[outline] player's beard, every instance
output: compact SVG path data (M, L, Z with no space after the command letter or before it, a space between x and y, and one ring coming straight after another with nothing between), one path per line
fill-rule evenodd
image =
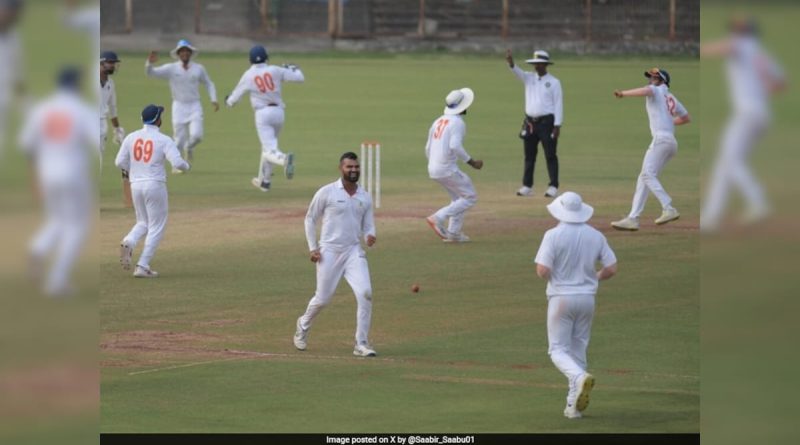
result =
M352 171L347 174L344 175L344 179L352 183L357 183L360 177L360 172L358 171Z

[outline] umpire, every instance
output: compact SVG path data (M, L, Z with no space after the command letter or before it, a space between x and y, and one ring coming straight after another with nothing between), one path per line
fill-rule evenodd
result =
M522 186L517 192L517 196L529 196L533 194L533 178L539 142L541 141L545 154L550 182L544 196L552 198L557 195L559 184L559 169L556 151L563 118L562 88L559 80L547 72L548 65L553 64L547 52L540 50L535 51L532 59L527 59L526 63L534 65L535 72L526 72L514 64L512 53L510 49L506 52L506 61L513 72L523 83L525 87L525 108L526 116L523 122L520 137L524 142L524 170Z

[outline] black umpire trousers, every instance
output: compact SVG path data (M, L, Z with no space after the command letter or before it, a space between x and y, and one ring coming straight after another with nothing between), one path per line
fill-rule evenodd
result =
M524 143L524 172L522 182L524 186L533 187L533 178L538 150L538 146L541 141L543 147L547 164L547 168L550 180L549 185L558 188L559 186L559 168L557 154L557 139L552 138L552 134L554 127L554 115L549 115L541 116L534 119L528 116L524 119L520 136Z

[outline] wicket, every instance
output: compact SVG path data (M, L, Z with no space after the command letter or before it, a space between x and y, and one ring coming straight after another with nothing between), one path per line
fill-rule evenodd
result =
M366 180L366 184L362 183L372 198L375 208L380 208L381 200L381 163L380 159L381 147L380 143L376 141L364 141L361 145L361 155L362 169ZM367 161L364 169L363 161Z

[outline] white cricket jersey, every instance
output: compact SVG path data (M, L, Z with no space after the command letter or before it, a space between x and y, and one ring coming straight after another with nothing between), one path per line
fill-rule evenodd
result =
M91 177L91 152L99 154L99 132L96 108L87 103L76 93L68 91L59 91L33 108L26 121L19 136L19 147L35 160L39 181L45 183L60 183L86 180Z
M21 58L21 45L17 30L10 30L4 33L0 33L0 60L3 60L0 64L0 105L6 104L10 103L15 91L15 86L22 79L21 69L23 64Z
M657 135L665 135L674 136L674 123L673 118L677 116L686 116L688 112L675 96L671 94L668 87L664 84L658 86L652 85L648 85L653 95L647 96L645 102L650 124L651 133L654 137Z
M599 261L605 268L617 263L617 260L604 235L589 225L584 223L577 224L560 222L556 227L549 230L545 233L538 252L535 258L535 263L548 267L551 271L546 291L547 298L555 296L595 295L598 287L595 265Z
M286 68L279 66L261 63L252 65L242 76L238 84L228 98L227 105L232 106L236 104L245 93L250 93L250 98L253 109L257 110L272 104L285 108L285 104L282 99L282 82L294 82L301 83L305 80L302 71L298 68Z
M181 61L170 63L154 67L148 60L146 63L146 74L149 76L164 79L168 79L173 100L181 103L198 102L201 100L199 89L201 83L205 85L211 102L217 102L217 96L215 87L204 67L197 63L190 61L188 66L185 70Z
M188 170L189 164L182 158L174 141L168 136L160 132L159 128L154 125L146 125L141 129L131 133L123 140L114 164L119 168L128 171L130 183L150 181L166 182L166 175L164 165L165 158L172 166L180 170Z
M351 196L344 188L343 180L340 179L319 189L311 201L305 220L305 229L308 246L310 251L316 250L320 247L337 251L344 251L360 243L361 236L375 235L375 229L371 196L359 185L355 194ZM316 234L316 224L322 218L322 226L320 239L318 244Z
M541 77L537 73L524 71L515 64L511 71L523 82L525 90L525 114L531 117L537 117L552 114L554 115L554 126L561 126L563 122L563 96L560 81L549 73Z
M104 119L117 117L117 103L114 82L109 75L105 84L105 85L100 84L101 92L100 117Z
M773 58L768 55L763 49L756 38L751 36L742 36L731 39L732 50L727 60L727 72L730 98L735 112L762 115L769 115L769 98L768 79L779 80L783 79L782 71Z
M459 170L456 162L460 159L463 163L472 159L463 146L463 141L466 134L466 124L459 115L443 115L434 121L429 131L428 139L425 149L426 156L428 160L428 171L431 179L448 177Z

